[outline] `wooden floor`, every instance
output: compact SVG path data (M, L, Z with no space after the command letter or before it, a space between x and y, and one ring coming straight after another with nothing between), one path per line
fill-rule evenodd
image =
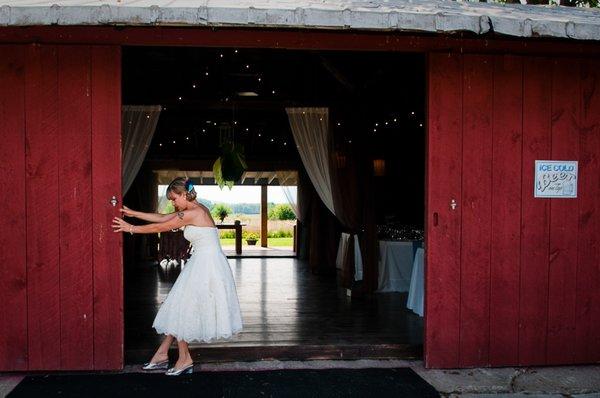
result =
M366 358L417 358L421 356L422 332L422 319L405 308L406 294L398 293L376 294L373 299L361 299L348 297L343 290L337 288L335 277L310 274L305 263L291 258L245 258L229 260L235 280L245 329L229 341L190 345L195 360L202 362L263 359ZM148 264L128 270L125 275L125 350L127 363L139 363L148 359L162 339L151 326L156 313L178 274L178 266L164 270L159 265Z

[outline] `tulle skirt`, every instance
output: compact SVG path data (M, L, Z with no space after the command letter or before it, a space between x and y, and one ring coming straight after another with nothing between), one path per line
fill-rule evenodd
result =
M188 342L210 342L214 340L227 339L242 330L242 318L235 284L229 263L220 248L210 247L206 249L195 250L186 263L168 295L159 310L153 323L153 327L158 333L171 335L178 339Z

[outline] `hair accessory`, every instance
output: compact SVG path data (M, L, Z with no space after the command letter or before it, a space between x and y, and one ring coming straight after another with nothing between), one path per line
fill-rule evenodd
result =
M188 179L186 182L187 191L190 192L193 190L193 185L192 181Z

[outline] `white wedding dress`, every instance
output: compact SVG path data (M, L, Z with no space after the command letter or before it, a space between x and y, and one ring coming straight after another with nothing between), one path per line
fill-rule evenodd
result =
M178 339L188 342L210 342L216 339L225 339L242 330L242 318L235 284L229 263L221 247L217 228L188 225L184 228L184 238L191 242L193 249L192 253L158 312L152 326L161 334L170 334Z

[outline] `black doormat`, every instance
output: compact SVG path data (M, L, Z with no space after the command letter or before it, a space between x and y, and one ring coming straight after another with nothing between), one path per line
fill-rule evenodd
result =
M440 397L435 389L409 368L370 368L366 369L305 369L262 371L239 371L197 372L190 375L171 377L160 374L145 374L141 373L44 375L26 376L8 397L106 397L111 398L128 397L160 397L164 398L205 397L238 397L242 398L257 397L379 397Z

